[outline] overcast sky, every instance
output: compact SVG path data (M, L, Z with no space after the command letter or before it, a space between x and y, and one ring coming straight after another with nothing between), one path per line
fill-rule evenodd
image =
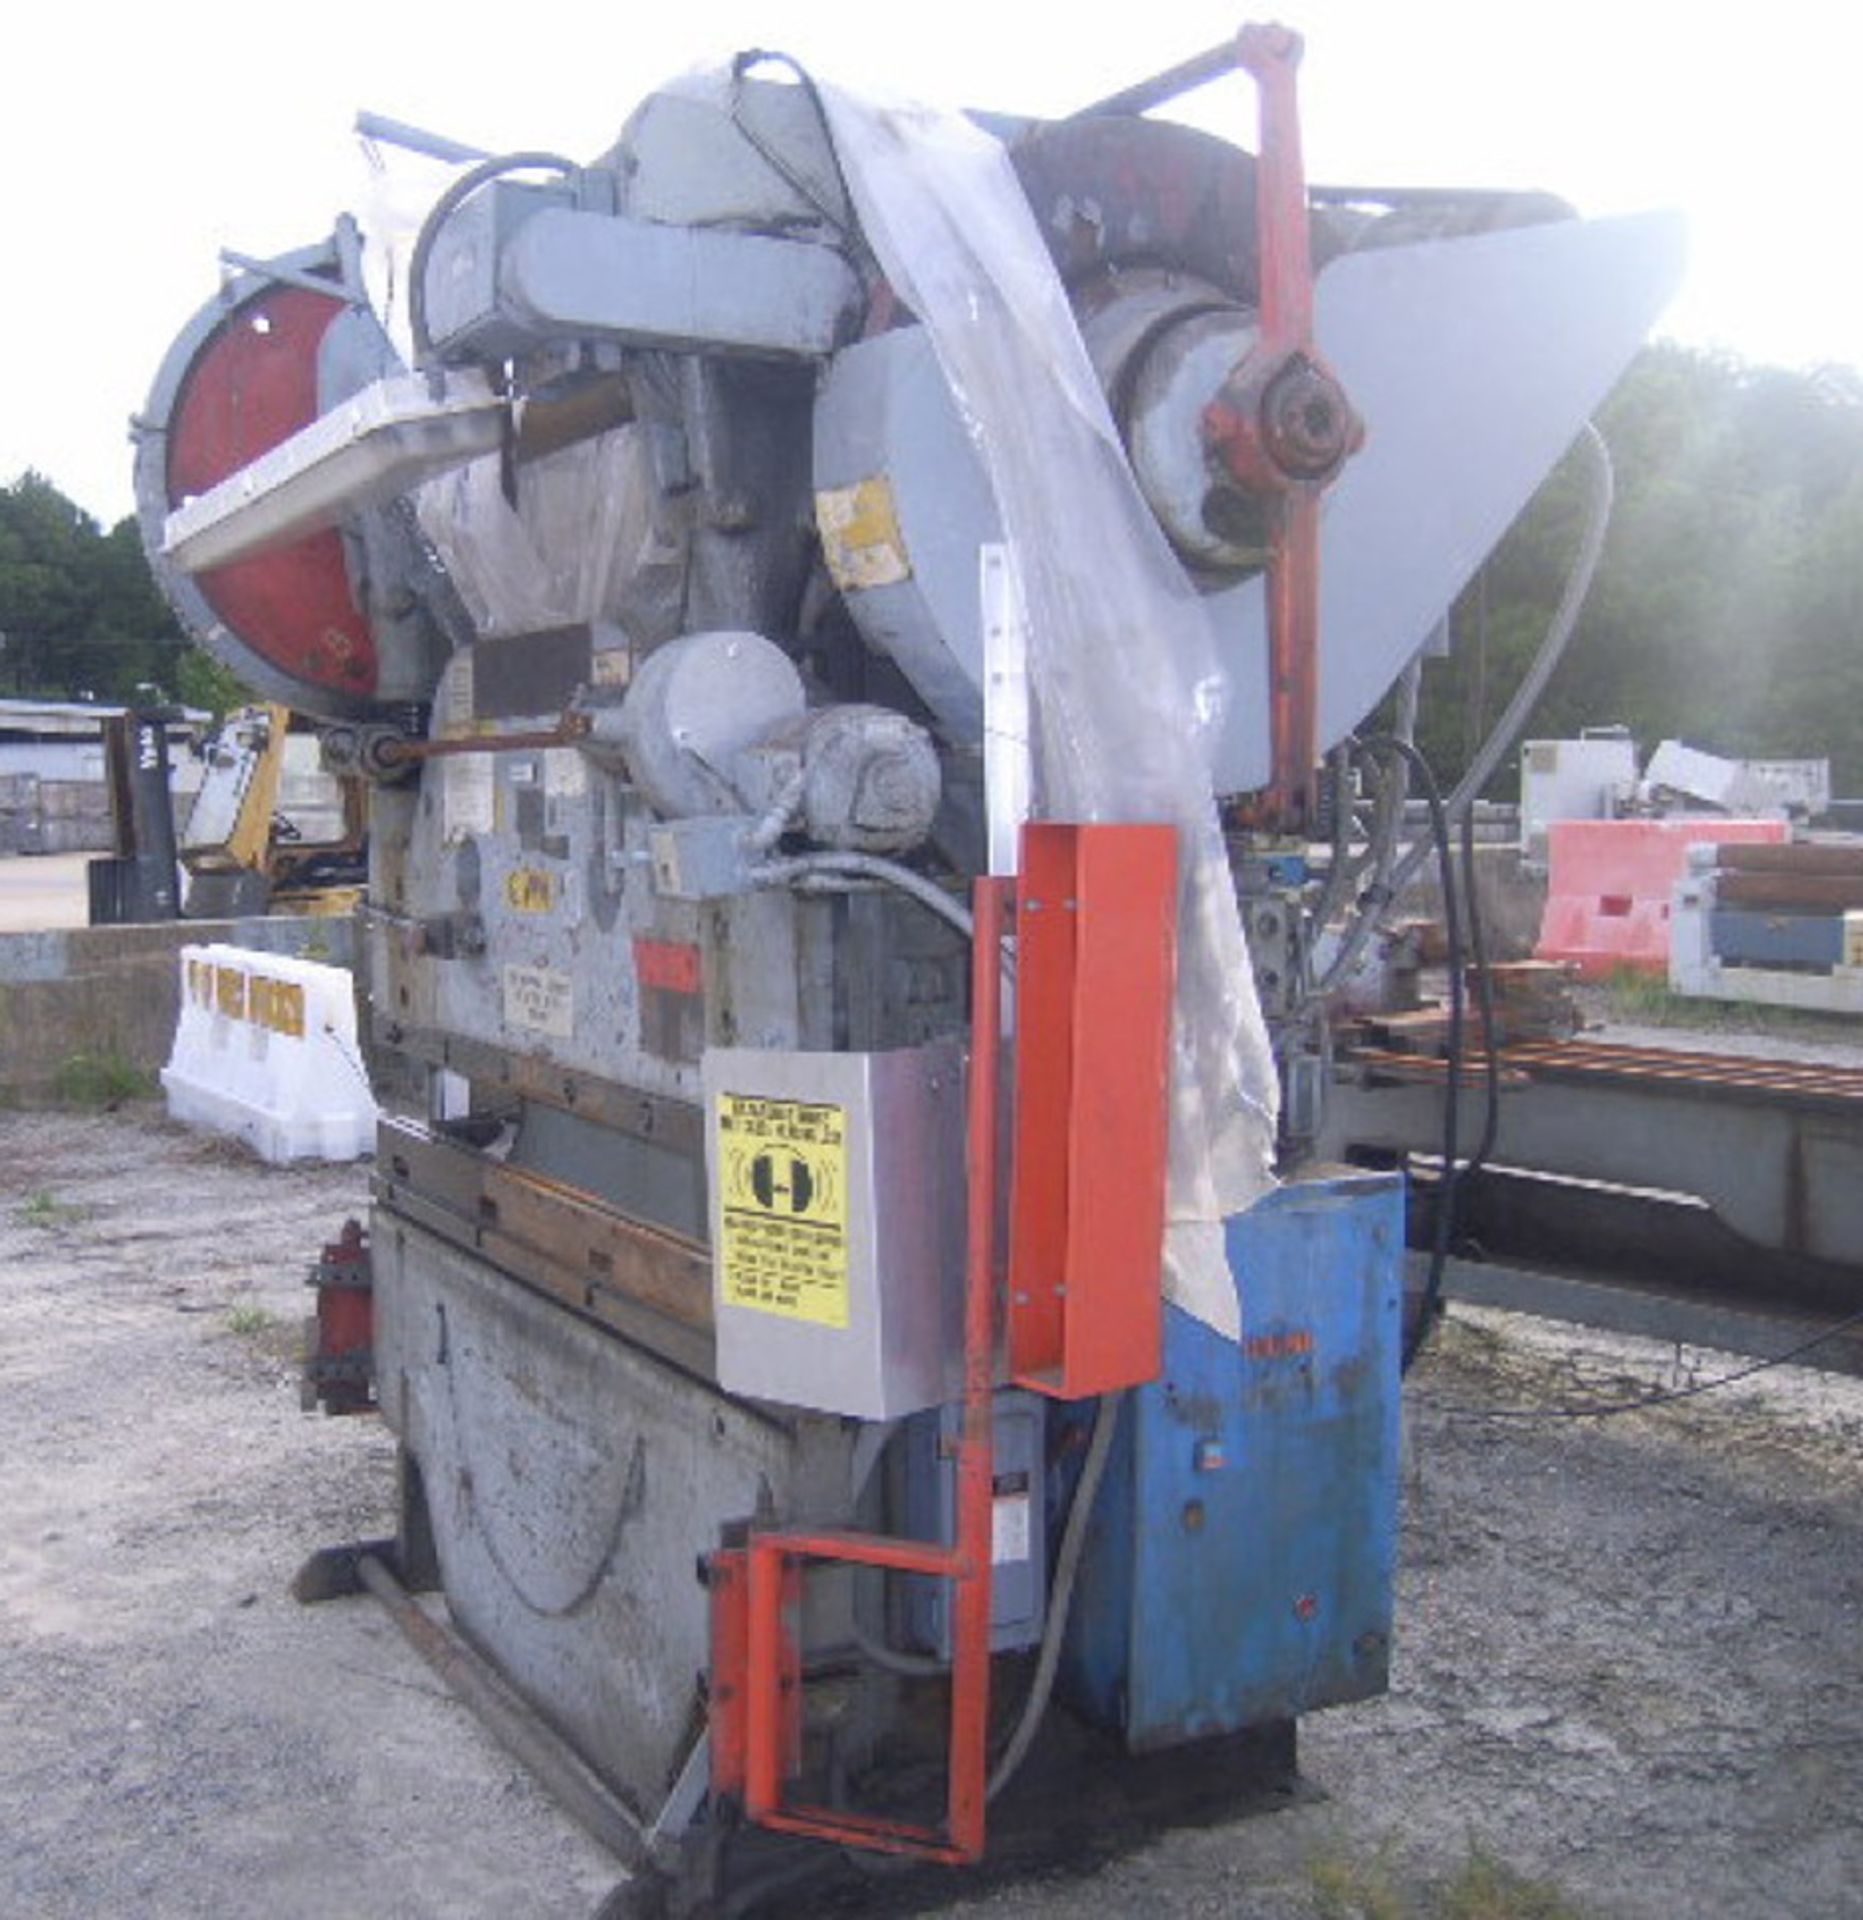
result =
M10 24L0 98L7 273L0 308L0 483L34 467L107 524L131 509L127 426L176 330L216 287L218 247L272 253L319 238L364 189L352 114L364 106L495 149L540 145L583 157L603 147L642 95L667 76L749 44L785 49L832 75L946 103L1058 114L1229 36L1244 16L1230 0L1181 0L1093 11L995 0L938 0L923 9L834 0L723 0L681 5L402 6L395 0L330 0L283 11L234 0L168 0L121 11L46 0ZM1863 251L1856 232L1863 9L1831 0L1720 8L1663 1L1291 0L1280 15L1307 37L1302 84L1309 172L1314 179L1549 188L1595 213L1679 206L1691 225L1690 278L1662 331L1770 363L1863 362ZM1253 144L1253 98L1233 78L1200 95L1192 118Z

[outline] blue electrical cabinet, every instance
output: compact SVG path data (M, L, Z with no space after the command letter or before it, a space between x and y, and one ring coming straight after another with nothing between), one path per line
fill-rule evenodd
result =
M1276 1721L1381 1692L1387 1683L1395 1564L1404 1199L1401 1175L1348 1173L1284 1186L1226 1225L1227 1253L1240 1300L1241 1338L1237 1343L1168 1305L1160 1379L1128 1394L1080 1566L1060 1679L1071 1704L1142 1751Z

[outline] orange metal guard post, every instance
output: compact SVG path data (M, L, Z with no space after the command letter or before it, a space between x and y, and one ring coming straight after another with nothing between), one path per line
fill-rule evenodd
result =
M975 886L971 1062L968 1092L968 1232L965 1301L963 1418L956 1459L957 1523L952 1547L846 1530L753 1533L746 1549L713 1555L713 1786L720 1793L741 1793L748 1818L759 1824L845 1844L963 1864L979 1861L984 1850L991 1651L992 1406L997 1272L998 1090L1002 1013L1002 945L1016 882L984 877ZM801 1567L810 1558L946 1577L954 1585L947 1813L942 1830L842 1810L786 1804L782 1788L799 1761L801 1728L799 1623Z
M992 1382L995 1344L996 1235L999 1158L998 1062L1002 1027L1002 944L1014 881L984 878L976 884L974 911L972 1042L968 1095L968 1190L963 1422L957 1468L957 1553L961 1568L954 1597L949 1830L953 1846L964 1859L980 1859L984 1845L991 1654L993 1434Z
M1243 488L1267 496L1273 507L1268 565L1272 774L1261 824L1283 832L1306 833L1314 827L1319 685L1319 495L1363 439L1363 430L1336 378L1319 357L1313 338L1313 273L1296 85L1301 39L1283 26L1255 24L1241 29L1236 57L1257 82L1260 96L1260 162L1257 181L1257 236L1261 278L1258 338L1204 414L1205 441Z

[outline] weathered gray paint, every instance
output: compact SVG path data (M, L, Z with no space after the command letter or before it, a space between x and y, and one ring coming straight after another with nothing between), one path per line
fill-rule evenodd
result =
M766 1418L597 1329L391 1214L376 1213L377 1353L384 1416L421 1463L449 1607L469 1637L644 1812L656 1808L673 1780L700 1708L699 1677L708 1665L708 1598L698 1576L699 1557L718 1546L721 1523L760 1514L824 1524L848 1522L851 1496L847 1438L839 1422Z

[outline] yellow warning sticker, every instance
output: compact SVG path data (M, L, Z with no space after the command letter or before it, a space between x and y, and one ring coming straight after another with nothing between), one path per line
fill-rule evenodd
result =
M554 911L556 903L556 882L554 874L548 870L520 866L506 874L505 889L507 904L515 913L546 914Z
M269 979L255 974L250 981L248 996L248 1018L255 1023L287 1037L302 1038L305 1031L305 991L302 985Z
M898 584L912 577L912 569L899 525L892 486L883 475L846 487L824 490L815 497L816 519L825 563L836 586L846 592Z
M222 966L214 968L216 1004L220 1013L227 1018L242 1020L246 1019L246 976L238 970Z
M832 1328L847 1327L849 1298L846 1199L846 1110L839 1105L722 1093L717 1098L722 1225L719 1264L724 1303Z

